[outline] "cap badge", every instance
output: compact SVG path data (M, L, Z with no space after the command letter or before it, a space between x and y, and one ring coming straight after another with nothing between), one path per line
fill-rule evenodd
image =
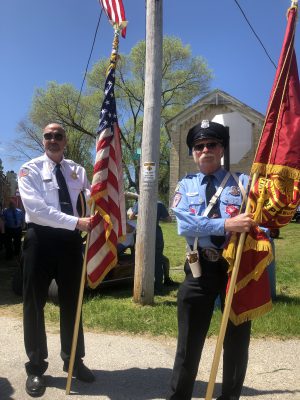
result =
M209 126L209 121L207 120L202 120L201 124L201 128L208 128Z

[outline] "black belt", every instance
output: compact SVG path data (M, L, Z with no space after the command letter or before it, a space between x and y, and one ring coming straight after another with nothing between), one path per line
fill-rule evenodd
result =
M199 249L200 258L201 256L206 260L212 262L216 262L220 260L222 257L223 249L209 248L199 248L198 251Z
M44 234L59 237L59 238L69 240L67 239L73 238L79 235L81 232L77 229L74 230L70 230L62 228L57 228L46 226L40 225L33 223L28 223L27 226L28 230L29 228L33 228L38 232L40 232Z

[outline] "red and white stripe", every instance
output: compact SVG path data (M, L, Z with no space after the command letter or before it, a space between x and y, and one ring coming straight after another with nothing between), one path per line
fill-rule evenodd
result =
M95 215L93 221L93 228L89 238L89 246L87 254L87 273L89 285L94 288L100 283L111 269L116 265L117 259L117 247L118 239L126 234L125 200L123 186L122 157L121 150L119 129L116 122L113 127L114 133L110 127L101 132L98 140L95 165L91 193L91 198L95 203Z
M119 24L124 21L126 21L125 12L122 0L99 0L102 6L110 21L114 24L114 23ZM126 28L122 28L122 35L125 39L126 33Z

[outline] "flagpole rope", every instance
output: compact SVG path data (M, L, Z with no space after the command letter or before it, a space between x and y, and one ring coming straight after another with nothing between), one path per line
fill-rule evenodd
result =
M75 109L73 117L75 121L75 117L78 109L79 102L82 94L83 87L86 77L90 61L93 51L100 23L103 11L102 7L101 10L98 20L95 32L91 49L88 60L86 66L84 75L81 86Z
M241 7L237 0L234 0L236 4L240 10L245 19L248 24L250 28L261 45L270 61L276 69L277 67L273 60L272 59L264 45L258 35L255 31L242 8Z

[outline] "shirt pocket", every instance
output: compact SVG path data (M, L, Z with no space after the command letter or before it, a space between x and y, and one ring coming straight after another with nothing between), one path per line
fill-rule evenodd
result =
M205 203L198 193L189 193L185 195L187 199L189 212L196 215L200 215L204 209L205 207Z
M48 205L53 205L57 203L58 195L58 188L51 179L50 181L43 181L43 185L42 189L43 193L43 197Z
M230 194L226 194L220 201L223 212L231 217L238 215L241 207L242 201L240 195L236 196Z

